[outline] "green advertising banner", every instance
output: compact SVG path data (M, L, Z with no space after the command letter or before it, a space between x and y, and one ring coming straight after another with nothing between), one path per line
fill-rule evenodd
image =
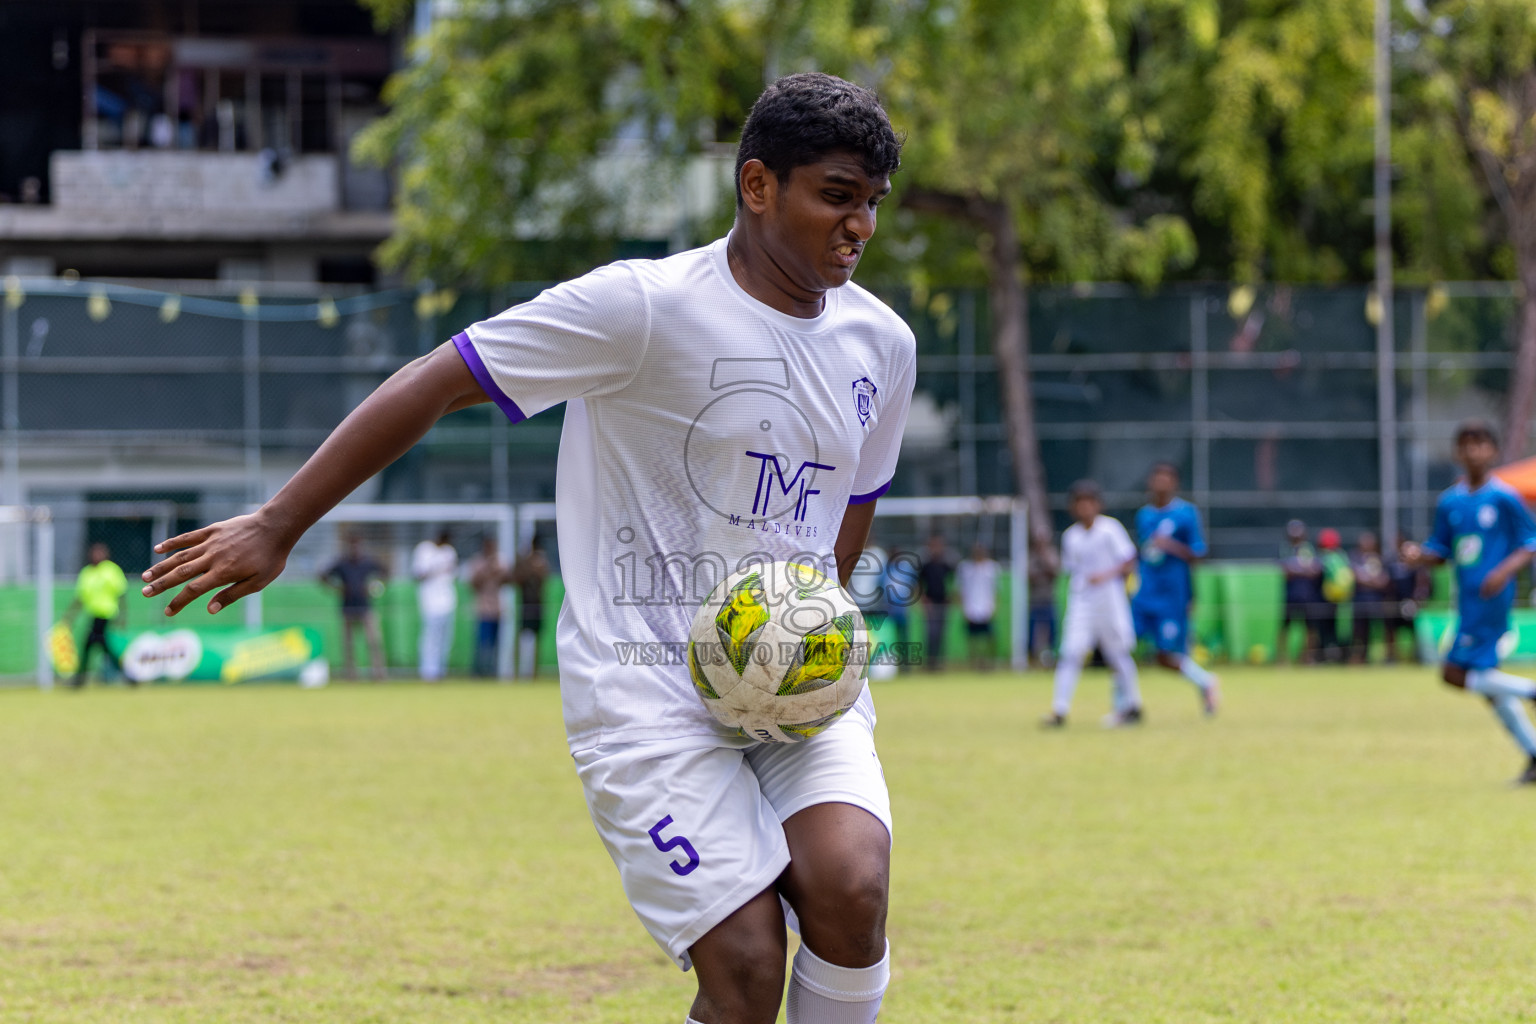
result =
M210 628L131 632L119 656L125 676L137 682L218 683L228 685L251 682L295 681L304 686L323 686L328 682L329 672L319 631L305 625L272 629Z

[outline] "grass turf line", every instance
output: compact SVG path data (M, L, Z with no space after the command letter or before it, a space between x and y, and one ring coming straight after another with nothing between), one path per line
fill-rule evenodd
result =
M1203 721L1190 686L1155 668L1144 671L1148 725L1110 734L1096 727L1107 700L1102 673L1086 672L1071 726L1060 734L1035 729L1050 700L1046 675L915 675L876 685L880 747L896 813L891 930L894 975L882 1022L1535 1021L1529 938L1536 933L1529 853L1536 848L1536 794L1507 787L1521 760L1481 701L1446 691L1426 668L1304 671L1228 670L1223 716ZM555 687L172 688L0 695L0 1021L628 1022L682 1020L694 987L645 936L592 829L564 746Z

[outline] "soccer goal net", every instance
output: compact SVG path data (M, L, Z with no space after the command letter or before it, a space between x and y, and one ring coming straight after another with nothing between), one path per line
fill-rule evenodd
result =
M448 661L449 674L512 678L555 669L554 622L562 597L554 503L351 503L338 506L300 539L280 580L212 621L185 616L169 624L162 615L168 596L146 601L137 595L137 576L154 558L151 545L166 537L242 510L183 507L170 501L66 507L0 507L0 685L50 685L72 674L91 619L77 608L69 615L77 575L97 543L106 543L128 578L120 615L108 626L108 645L119 655L141 634L189 629L304 630L315 636L333 672L352 666L374 672L377 652L390 676L413 676L418 665L421 623L411 561L417 544L446 532L460 566ZM997 562L994 650L1018 668L1024 664L1027 597L1024 560L1026 523L1022 503L1010 498L930 497L881 499L869 547L849 588L868 611L881 642L899 643L889 616L893 606L914 622L904 636L921 638L917 624L928 611L899 565L918 572L940 537L950 566L972 553L986 553ZM537 543L549 576L534 592L542 595L542 618L523 617L518 586L498 588L494 657L488 660L470 576L475 559L493 551L507 570ZM363 631L344 630L340 594L321 580L345 556L357 551L380 567L371 595L382 651L371 648ZM949 605L943 645L954 656L969 648L958 594ZM122 672L97 654L92 674ZM349 638L354 649L348 658L342 647Z

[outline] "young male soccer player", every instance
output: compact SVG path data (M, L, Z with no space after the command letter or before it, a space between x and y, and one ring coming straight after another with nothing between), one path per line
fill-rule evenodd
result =
M788 989L788 1020L805 1024L857 1024L874 1021L890 974L885 930L890 846L890 804L873 743L874 712L868 695L825 732L796 745L755 744L720 726L696 697L684 664L646 666L624 655L625 645L662 643L681 652L697 605L726 571L772 559L812 558L847 581L893 473L914 380L916 343L905 323L850 280L899 162L900 143L873 94L834 77L812 73L782 78L765 89L744 125L737 161L737 217L730 235L704 248L654 261L626 261L603 267L476 325L394 375L356 409L282 490L257 512L172 538L156 548L168 557L145 573L147 596L185 582L167 614L210 592L213 613L276 578L298 536L351 490L409 449L442 414L492 400L514 421L567 401L557 475L557 522L566 597L558 622L560 675L568 739L594 822L644 926L682 968L694 967L699 987L689 1019L700 1024L771 1024L784 996L787 903L802 937Z
M1143 718L1137 671L1132 653L1136 641L1124 581L1136 564L1137 550L1120 521L1102 514L1102 497L1097 484L1086 480L1075 483L1069 493L1074 524L1063 533L1061 566L1071 576L1061 651L1056 666L1053 711L1040 723L1046 728L1064 727L1085 657L1097 645L1115 678L1115 704L1104 725L1111 727L1139 724Z
M1138 566L1139 585L1131 604L1137 635L1155 645L1157 664L1180 673L1197 687L1205 715L1215 715L1219 704L1219 685L1217 677L1200 666L1187 653L1189 606L1193 597L1192 564L1207 553L1197 509L1189 502L1178 497L1179 473L1171 463L1156 463L1148 477L1149 502L1136 513L1135 525L1140 547Z
M1536 682L1499 671L1498 642L1509 629L1510 612L1515 596L1514 577L1530 563L1536 551L1536 524L1517 493L1490 474L1499 452L1494 428L1482 420L1468 420L1457 427L1456 456L1466 475L1439 497L1432 535L1423 545L1404 545L1404 561L1417 565L1433 565L1454 559L1458 597L1458 630L1441 672L1447 684L1483 695L1515 741L1528 756L1527 767L1515 782L1526 785L1536 784L1536 730L1520 702L1536 699Z

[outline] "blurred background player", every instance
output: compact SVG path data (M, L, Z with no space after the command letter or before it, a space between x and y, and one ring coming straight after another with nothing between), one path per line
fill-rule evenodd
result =
M1064 727L1086 655L1097 646L1114 677L1114 706L1104 723L1110 727L1139 724L1143 718L1137 671L1132 653L1136 639L1124 581L1136 564L1137 550L1120 521L1102 514L1102 498L1097 483L1079 480L1070 490L1070 509L1075 521L1062 535L1061 568L1070 575L1069 593L1060 651L1055 670L1055 688L1052 712L1040 723L1046 728Z
M956 588L959 594L962 613L966 621L969 652L973 667L978 670L991 669L994 655L993 622L996 610L996 590L999 568L984 543L978 541L973 544L968 558L961 561L956 569Z
M925 555L919 568L919 575L924 612L926 643L924 654L925 664L929 671L936 672L941 669L943 660L943 644L949 604L950 577L954 568L943 535L935 532L928 538Z
M1457 585L1458 627L1441 673L1447 684L1483 695L1518 746L1527 754L1528 762L1516 784L1536 785L1536 731L1521 702L1536 699L1536 682L1499 671L1498 642L1510 628L1510 614L1515 595L1514 577L1531 563L1536 550L1536 524L1517 492L1490 474L1499 452L1494 428L1483 420L1468 420L1456 430L1456 458L1466 475L1439 497L1431 536L1422 546L1406 545L1403 555L1409 564L1432 565L1453 560Z
M355 660L356 633L362 631L368 652L370 676L376 680L385 679L386 671L378 618L373 606L374 593L383 593L383 584L388 575L385 567L367 553L360 536L352 535L347 539L346 553L321 574L320 583L339 593L342 622L343 671L346 678L355 679L357 675Z
M1364 664L1370 661L1370 644L1374 625L1378 625L1384 635L1384 646L1389 660L1395 660L1395 638L1389 622L1394 616L1390 610L1393 599L1393 582L1382 554L1378 537L1367 530L1359 536L1351 561L1355 584L1353 602L1353 615L1350 650L1350 663Z
M1407 538L1399 538L1397 550L1394 557L1388 562L1388 569L1393 581L1393 602L1390 609L1392 615L1387 624L1386 633L1394 642L1399 630L1406 629L1409 635L1409 660L1421 661L1416 634L1417 613L1433 596L1433 578L1428 570L1409 561L1405 553L1413 546ZM1389 662L1394 660L1394 647L1389 643L1387 655Z
M496 676L502 614L501 591L510 581L510 570L499 554L497 539L488 533L482 540L481 551L471 559L467 567L469 583L474 596L477 625L473 672L476 677L487 678Z
M519 604L519 622L514 675L518 678L531 678L537 675L537 648L544 622L544 588L550 574L550 567L539 538L535 536L515 561L509 580L518 588Z
M417 582L418 607L421 621L418 656L418 670L421 679L430 681L441 680L445 675L452 637L457 601L456 581L458 560L449 531L442 529L434 540L422 540L413 551L412 572Z
M1318 621L1323 603L1321 588L1322 567L1314 546L1307 540L1307 527L1301 519L1292 519L1286 525L1286 543L1282 551L1281 566L1284 577L1284 609L1276 645L1276 659L1281 665L1288 660L1292 626L1299 623L1303 629L1303 641L1299 659L1302 664L1312 664L1318 659Z
M880 582L882 596L895 639L896 665L899 671L913 664L910 636L910 608L920 599L919 558L915 553L892 548Z
M1318 532L1319 558L1322 570L1321 587L1323 602L1318 623L1320 661L1336 663L1346 661L1346 655L1339 631L1339 619L1343 605L1353 600L1354 578L1349 557L1342 549L1342 541L1337 529L1325 528Z
M92 651L99 646L107 663L113 671L123 675L121 664L107 642L106 629L114 622L121 627L124 614L120 598L127 592L126 577L120 567L110 560L110 551L106 544L98 542L90 546L87 566L83 567L77 577L74 596L65 613L64 621L72 621L76 612L82 609L91 617L90 629L80 648L78 668L71 682L73 689L84 687ZM124 674L125 681L131 686L138 685Z
M1137 635L1155 645L1157 663L1184 676L1197 688L1205 715L1215 715L1219 705L1219 684L1217 678L1194 661L1187 652L1190 603L1193 597L1192 564L1207 552L1196 506L1178 497L1179 471L1169 462L1156 463L1148 476L1148 503L1138 510L1135 521L1140 550L1138 568L1139 585L1131 605Z
M1037 667L1048 668L1054 665L1057 640L1056 589L1060 568L1059 556L1054 546L1047 544L1035 549L1029 560L1028 573L1028 600L1029 606L1027 648L1029 663Z

